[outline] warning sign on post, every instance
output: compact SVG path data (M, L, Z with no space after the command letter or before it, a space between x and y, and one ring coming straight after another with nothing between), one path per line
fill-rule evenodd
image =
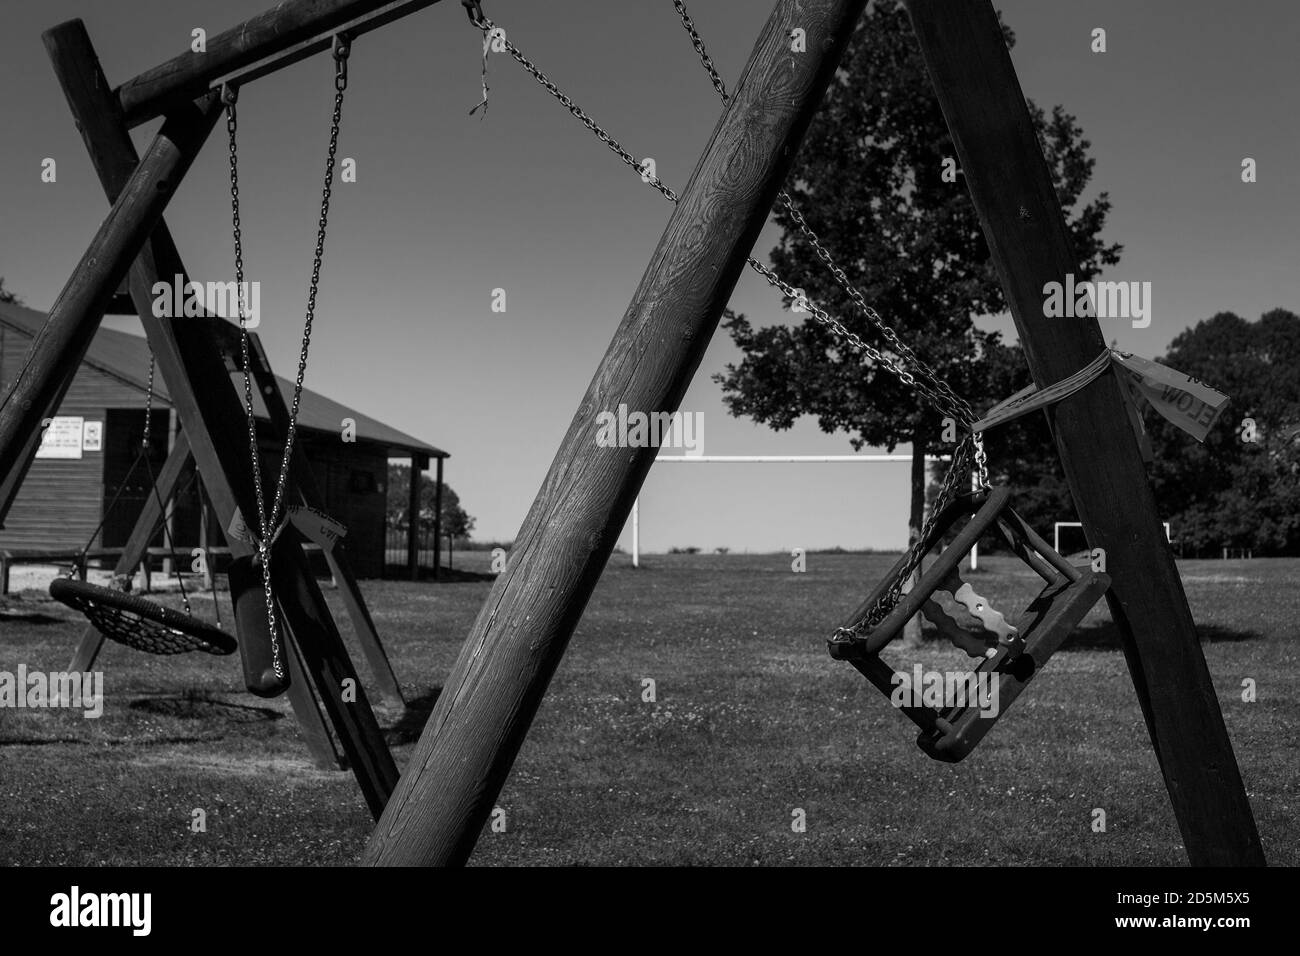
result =
M35 457L39 459L78 459L82 458L84 421L82 417L60 416L51 419L49 424L42 434L42 440Z

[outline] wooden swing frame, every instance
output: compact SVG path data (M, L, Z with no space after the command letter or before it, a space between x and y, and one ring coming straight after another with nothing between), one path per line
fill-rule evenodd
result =
M925 570L920 579L879 624L860 639L830 640L831 657L849 662L889 700L899 685L897 672L878 655L904 628L982 538L994 531L1045 583L1018 622L1018 648L1002 645L990 650L971 673L975 680L998 681L998 710L987 714L971 700L943 708L907 705L898 708L920 728L917 745L934 759L953 763L965 758L1001 718L1111 584L1108 574L1075 568L1037 535L1011 507L1009 490L1000 486L986 493L960 495L935 520L923 544L925 553L934 549L959 518L967 514L970 520ZM881 583L845 620L843 627L851 628L877 605L908 560L906 553Z
M595 414L618 405L671 413L678 408L867 0L778 0L524 523L509 562L484 604L400 784L364 697L339 711L336 688L355 675L332 623L286 606L299 665L322 698L373 808L393 791L363 861L374 864L458 864L468 859L657 451L598 448L589 439ZM395 19L438 0L290 0L208 41L207 55L183 55L112 89L79 20L48 31L45 42L113 208L54 307L0 416L0 518L34 455L42 419L56 408L116 288L129 273L131 295L194 445L194 455L222 519L254 512L239 432L242 413L208 322L156 320L148 312L152 282L184 271L161 214L221 112L212 84L242 69L257 77L327 46L332 32ZM1195 865L1262 865L1259 837L1186 599L1115 378L1105 374L1052 408L1047 415L1090 546L1106 550L1112 583L1107 597L1190 860ZM1045 318L1040 289L1078 266L995 11L988 0L904 0L1034 376L1040 388L1061 380L1094 359L1105 343L1095 318ZM167 119L145 156L137 157L127 130L159 114ZM299 578L314 611L325 605L301 555L285 571ZM808 38L798 53L788 39L798 29ZM299 488L307 488L305 468L295 459Z

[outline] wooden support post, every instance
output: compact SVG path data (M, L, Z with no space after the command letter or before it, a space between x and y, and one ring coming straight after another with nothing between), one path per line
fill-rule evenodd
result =
M166 531L163 541L167 551L162 564L162 570L165 582L178 573L174 553L175 549L176 519L178 504L174 496L177 487L173 483L173 487L164 492L159 492L163 500L165 509L164 524ZM171 455L179 429L179 419L174 409L168 408L167 413L168 424L167 429L168 455Z
M1114 375L1105 375L1052 408L1049 416L1064 469L1091 548L1104 548L1112 584L1107 597L1192 865L1262 865L1265 857L1185 594ZM1078 267L1063 217L994 8L987 0L908 0L910 16L1036 382L1041 389L1087 366L1106 346L1095 318L1049 318L1044 316L1043 289L1047 282L1061 282Z
M130 271L130 292L223 529L229 527L235 514L256 515L242 403L221 356L222 320L187 318L176 321L152 315L152 288L155 283L183 273L183 266L166 227L159 218L154 234L142 237L137 258ZM305 703L308 696L319 702L328 717L372 813L377 817L397 781L397 772L370 705L300 546L283 548L272 567L283 598L278 603L292 641L297 642L306 679L312 683L309 696L291 689L290 698L309 745L325 731L320 710ZM130 179L139 160L82 22L74 20L46 32L44 39L61 84L107 194L112 199ZM251 546L231 539L232 556L251 554ZM341 699L344 686L357 688L354 702Z
M111 211L99 228L91 244L52 307L0 407L0 474L26 474L39 439L42 421L56 411L98 328L105 306L128 271L140 247L148 237L221 112L220 100L214 94L198 106L191 105L178 111L165 124L114 200Z
M337 543L332 551L326 551L327 562L379 691L396 703L405 705L404 696L364 599L348 556L347 544L345 539ZM250 372L260 393L274 432L278 437L287 435L290 413L259 337L255 333L249 335ZM291 464L291 482L304 505L324 511L325 503L301 443L295 442ZM239 355L239 338L234 328L230 327L230 335L225 345L235 355Z
M435 499L433 565L433 578L436 584L440 576L441 564L442 515L443 495L444 459L440 456L436 460L436 478Z
M344 542L337 542L333 550L324 552L326 559L356 633L356 637L369 666L377 688L394 703L405 706L405 699L375 625L362 596L356 579L346 556L346 546Z
M130 576L141 563L148 573L148 548L162 517L158 504L159 496L165 502L170 502L181 477L191 460L191 451L187 437L183 432L176 435L174 443L167 459L156 477L157 497L151 493L145 498L141 511L117 561L114 574ZM91 670L104 641L103 635L92 625L88 624L69 667L69 672L86 672ZM149 591L147 578L142 584L145 591Z
M407 544L407 569L410 580L419 581L419 535L420 513L420 489L422 473L420 455L412 454L410 461L410 469L408 491L408 504L407 521L408 525Z
M731 99L667 226L644 277L575 416L518 537L505 571L498 577L436 705L402 779L368 845L362 861L382 865L459 864L468 858L658 450L601 447L596 444L597 415L620 408L669 413L678 408L867 0L778 0ZM807 32L806 52L793 52L790 36L797 27Z
M214 605L218 599L215 590L215 572L213 556L211 552L212 542L212 528L210 518L211 509L207 495L202 486L201 478L196 475L198 486L199 518L199 545L203 552L203 569L204 587L213 594Z
M329 48L329 33L346 32L352 38L432 5L439 0L284 0L270 9L207 40L205 53L198 56L188 51L132 79L113 92L128 127L134 127L206 93L213 83L258 64L258 68L239 78L244 82L255 76L261 76Z

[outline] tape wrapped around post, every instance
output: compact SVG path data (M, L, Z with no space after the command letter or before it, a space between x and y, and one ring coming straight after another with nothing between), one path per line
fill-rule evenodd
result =
M992 408L971 427L974 432L982 432L1058 402L1078 391L1112 367L1116 367L1130 410L1130 420L1147 461L1151 459L1151 447L1139 412L1149 407L1201 443L1229 401L1228 397L1200 381L1154 361L1116 350L1106 349L1090 364L1072 375L1040 391L1035 384L1028 386Z

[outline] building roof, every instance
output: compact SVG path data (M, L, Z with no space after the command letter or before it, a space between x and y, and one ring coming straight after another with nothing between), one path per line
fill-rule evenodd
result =
M384 445L393 457L402 457L414 451L438 458L450 457L448 453L318 393L303 387L298 424L301 429L337 434L344 417L355 420L357 440ZM83 361L95 369L139 390L143 396L148 387L150 353L144 337L100 326ZM0 323L30 338L37 335L47 316L43 313L10 303L0 303ZM277 380L287 401L291 400L294 382L277 375ZM159 375L154 384L155 395L170 403L165 383ZM257 417L265 420L267 415L259 393L254 390L254 410ZM239 393L243 394L242 373L235 372Z

